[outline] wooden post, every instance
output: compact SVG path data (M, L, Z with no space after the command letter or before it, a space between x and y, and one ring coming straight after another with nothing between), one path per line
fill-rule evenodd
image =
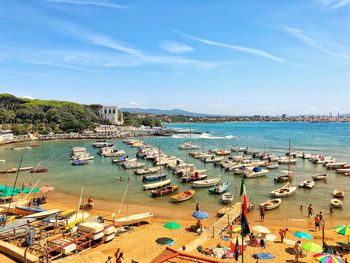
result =
M215 229L213 225L212 230L212 234L213 232L212 238L216 237L215 236Z

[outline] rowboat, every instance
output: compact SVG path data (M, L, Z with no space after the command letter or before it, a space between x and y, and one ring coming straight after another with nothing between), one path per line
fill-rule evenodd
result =
M154 183L148 184L143 185L143 187L145 190L149 190L164 187L162 186L166 186L170 184L171 182L171 180L169 179L166 180Z
M284 197L289 196L295 193L297 187L290 187L288 182L287 184L280 188L270 192L271 195L275 197Z
M186 190L188 191L181 192L177 194L172 196L171 199L171 201L176 203L178 202L182 202L188 200L194 196L196 192L193 190Z
M58 213L62 210L58 209L51 209L53 210L49 210L41 212L36 213L29 215L24 216L23 218L31 218L40 219L45 218Z
M320 174L312 176L312 179L315 180L326 180L327 179L327 175L325 174Z
M89 161L88 160L84 160L76 159L78 160L74 160L70 163L73 165L85 165L89 163Z
M114 220L114 223L118 225L131 225L136 224L142 222L143 222L148 219L154 216L152 212L144 212L146 213L142 213L128 216L120 218Z
M91 145L94 145L92 146L96 148L111 147L115 145L113 143L105 142L96 142Z
M306 180L304 181L298 185L300 186L298 187L310 189L314 187L315 182L312 180Z
M175 192L178 191L179 187L179 185L169 185L171 186L166 186L159 189L151 190L151 196L153 197L157 197L167 195Z
M136 175L144 175L148 174L157 173L160 169L160 167L150 167L152 168L139 169L135 170L134 173Z
M192 183L192 187L195 188L201 188L213 186L217 185L220 182L220 178L211 178L213 179L208 179L204 180L196 181Z
M222 183L221 183L215 186L208 189L208 190L210 193L221 194L227 191L229 187L230 183L228 182L224 182Z
M333 196L336 198L344 198L345 194L346 193L342 190L337 190L337 189L333 191Z
M182 144L177 148L180 150L196 150L200 148L199 146L194 144L190 142L187 142Z
M244 176L247 178L255 178L262 177L267 175L269 171L267 170L254 170L253 168L253 171L244 173Z
M43 212L47 210L39 207L33 207L21 205L16 205L14 213L17 214L24 215L28 215L40 212Z
M230 151L222 150L216 150L215 153L217 156L226 156L230 155Z
M193 175L184 177L181 178L182 182L190 182L202 180L206 179L208 176L208 174L197 174Z
M48 172L48 169L47 168L43 168L37 167L38 168L34 168L30 170L31 173L35 173Z
M331 205L335 208L341 208L343 206L343 202L340 200L335 198L330 201Z
M280 206L280 205L282 201L282 199L278 198L274 199L272 199L267 201L260 204L261 207L264 207L265 210L272 210Z
M146 182L149 181L155 181L165 179L167 176L167 174L159 174L157 175L144 175L142 181Z
M272 163L268 165L267 168L270 169L275 169L279 168L279 167L278 163Z
M229 192L225 192L227 193L222 194L221 199L222 199L222 203L225 204L231 203L233 201L234 197L235 196L231 193Z

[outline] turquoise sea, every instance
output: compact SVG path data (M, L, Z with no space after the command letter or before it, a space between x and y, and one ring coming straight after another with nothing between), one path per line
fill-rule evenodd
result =
M149 192L142 190L142 176L135 176L132 172L111 164L111 158L100 157L92 146L93 140L77 141L55 141L39 142L40 147L21 151L9 150L13 145L1 146L0 151L0 159L5 159L6 163L0 163L0 169L6 169L16 167L23 153L23 166L34 166L41 165L49 168L49 172L40 180L39 186L48 185L54 186L57 191L75 195L79 195L83 184L85 184L85 193L99 199L110 200L120 202L123 196L127 179L122 182L114 180L118 177L131 178L130 198L131 202L143 204L147 203L153 206L170 207L175 205L182 208L193 207L196 202L200 202L203 208L212 211L221 208L220 196L208 194L207 189L200 189L192 200L179 204L169 204L169 196L158 198L151 198ZM239 123L191 124L191 130L206 133L193 135L191 140L205 150L219 148L229 149L235 146L246 146L275 153L281 156L287 152L289 138L293 150L301 150L312 153L320 153L333 156L338 160L350 162L350 123L330 123L256 122L243 122ZM298 218L300 204L306 208L308 204L312 203L316 210L328 211L333 189L345 189L344 208L336 210L336 217L350 219L350 202L348 198L350 191L349 177L342 176L332 171L327 172L329 178L327 183L317 182L315 187L311 190L298 189L296 194L290 197L284 198L281 207L268 213L277 216ZM171 137L147 137L142 139L160 148L165 152L195 164L198 168L207 169L210 177L219 177L230 182L230 190L238 199L240 177L224 171L210 164L205 164L195 159L186 156L186 151L177 150L178 145L189 140L184 134ZM249 198L255 203L260 203L270 198L269 192L281 186L273 184L273 177L279 175L280 171L288 168L281 165L279 169L271 171L267 177L246 180L246 187ZM297 164L292 166L295 176L294 184L298 184L312 175L325 172L324 166L315 165L307 160L298 159ZM70 164L70 149L74 146L86 146L89 152L95 156L94 161L85 166L75 167ZM34 184L39 174L33 175L28 172L20 172L18 187L24 182ZM119 140L111 140L118 148L123 149L131 156L135 156L136 150L124 144ZM180 184L181 190L189 189L190 185L180 183L177 177L168 172L168 178L172 179L173 184ZM13 183L15 174L0 175L1 183ZM167 125L173 128L190 129L188 124Z

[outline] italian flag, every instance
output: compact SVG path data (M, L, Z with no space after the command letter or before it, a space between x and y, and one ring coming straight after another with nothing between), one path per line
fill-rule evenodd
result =
M243 206L242 213L245 217L247 215L248 205L248 200L245 187L244 181L244 177L242 177L240 192L240 195L242 200Z

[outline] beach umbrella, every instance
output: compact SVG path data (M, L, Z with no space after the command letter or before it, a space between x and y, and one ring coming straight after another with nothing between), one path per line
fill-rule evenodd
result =
M52 191L56 188L48 186L42 186L44 187L40 187L40 191L43 193L48 193L46 192Z
M294 232L294 233L293 235L298 238L303 239L313 239L313 236L308 233L304 232Z
M171 221L169 222L168 222L165 224L163 226L168 229L178 229L182 226L181 225L175 222Z
M305 243L304 243L300 246L305 250L311 252L317 253L321 253L323 250L321 246L316 243L312 242L307 242Z
M200 211L194 211L192 214L192 216L196 218L197 219L208 219L208 213L204 211L198 210Z
M340 225L342 226L337 226L334 228L335 232L341 235L346 236L348 237L348 241L349 243L350 230L350 226L348 225Z
M325 253L317 253L316 255L315 253L313 257L317 260L322 263L344 263L344 262L341 258L331 254Z
M253 231L264 234L269 234L270 232L270 230L264 226L254 226L252 229Z

